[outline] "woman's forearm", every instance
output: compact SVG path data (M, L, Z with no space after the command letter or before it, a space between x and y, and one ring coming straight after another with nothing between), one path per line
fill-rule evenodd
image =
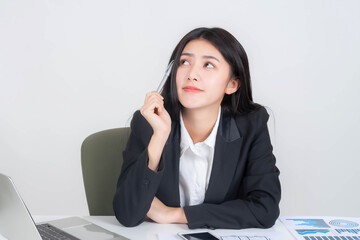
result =
M148 147L148 151L149 161L148 166L151 170L156 171L157 171L160 160L163 150L165 144L169 135L169 133L165 133L154 133L151 138Z

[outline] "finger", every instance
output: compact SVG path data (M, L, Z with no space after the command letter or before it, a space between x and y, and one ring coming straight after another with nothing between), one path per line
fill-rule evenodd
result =
M160 116L164 108L164 99L162 95L156 92L150 92L146 94L144 104L141 109L141 111L143 115L145 114L148 116L155 113L155 114Z
M152 91L151 94L159 97L163 99L163 96L159 93L155 91Z
M163 99L160 98L156 96L149 96L149 98L145 101L143 106L146 108L154 108L154 105L158 106L163 105L164 105L164 103Z
M144 104L145 103L147 103L152 101L156 99L160 101L163 101L163 97L160 95L156 94L148 93L145 98Z
M153 96L156 96L162 99L163 99L163 96L159 93L153 91L151 92L150 92L146 94L146 98Z
M150 93L147 93L145 97L144 102L145 104L148 100L149 102L149 100L154 94L152 92L148 92Z
M149 95L146 100L148 102L155 100L162 101L164 100L162 96L161 95L151 94L153 95Z
M147 103L146 105L151 109L154 109L155 107L159 108L163 108L164 104L164 101L162 99L156 98L152 98L154 99L150 99Z
M155 101L148 104L149 105L144 106L143 111L145 115L150 116L154 114L159 115L161 114L164 108L163 105L163 103L158 101Z

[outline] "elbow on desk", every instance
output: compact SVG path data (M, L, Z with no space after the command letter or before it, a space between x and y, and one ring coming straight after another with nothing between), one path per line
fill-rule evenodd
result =
M270 218L264 220L266 221L261 221L262 228L267 229L272 227L272 225L273 227L278 217L274 218Z
M113 203L113 207L116 219L117 219L119 223L126 227L133 227L137 226L143 222L144 220L144 218L139 217L138 218L134 212L120 206L124 206L116 200L116 198L115 196Z
M268 209L264 215L260 217L258 217L258 221L261 226L261 228L266 228L264 229L270 228L274 225L279 216L280 212L279 208L277 207L275 207L271 209Z
M143 222L143 219L137 219L133 217L135 216L131 216L121 211L120 211L114 207L115 216L119 223L126 227L133 227L137 226Z
M279 205L281 197L281 189L280 184L278 181L274 186L272 191L265 195L261 192L256 195L254 195L252 200L250 209L259 224L261 228L270 228L274 225L280 214L280 210Z
M121 215L119 215L115 214L116 217L120 224L121 224L126 227L135 227L139 225L142 221L134 221L130 220L125 217L126 218L122 218Z

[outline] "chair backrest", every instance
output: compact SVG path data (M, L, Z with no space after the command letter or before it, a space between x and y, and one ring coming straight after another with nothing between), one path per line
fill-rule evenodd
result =
M101 215L105 216L114 215L113 206L113 198L116 190L116 186L123 162L123 156L122 154L126 146L130 132L130 127L105 130L95 133L87 137L83 142L81 148L81 159L83 178L89 211L90 215Z

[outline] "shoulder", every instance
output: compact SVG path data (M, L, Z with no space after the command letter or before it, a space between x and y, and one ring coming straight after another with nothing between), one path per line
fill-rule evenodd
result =
M267 121L269 117L269 115L267 111L264 106L260 106L248 113L242 113L234 114L235 119L239 121L242 121L252 123L262 121Z
M248 113L239 114L235 114L234 116L236 123L237 126L241 133L244 133L253 132L259 129L261 129L265 126L267 126L267 122L269 118L269 115L267 111L264 106L259 106L259 107Z

